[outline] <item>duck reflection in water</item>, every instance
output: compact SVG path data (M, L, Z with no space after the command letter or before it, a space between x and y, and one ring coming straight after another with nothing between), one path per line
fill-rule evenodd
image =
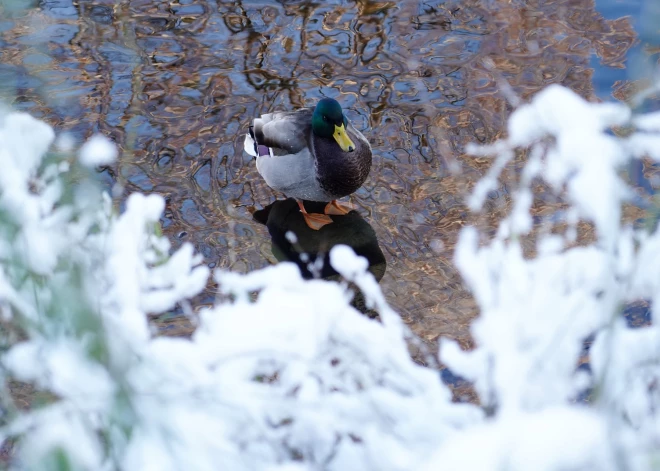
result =
M366 258L369 264L369 270L379 282L386 271L386 261L383 253L379 246L375 231L367 221L355 211L342 215L331 216L334 221L318 230L310 228L307 224L296 200L292 198L276 201L263 209L255 212L253 216L256 221L266 226L271 236L273 254L277 260L294 262L300 269L303 277L308 279L316 278L339 279L339 275L332 267L329 261L329 252L335 245L342 244L350 246L355 253ZM377 313L366 308L363 296L355 286L356 294L352 304L359 310L373 318ZM326 204L308 201L303 201L305 208L308 212L322 211Z

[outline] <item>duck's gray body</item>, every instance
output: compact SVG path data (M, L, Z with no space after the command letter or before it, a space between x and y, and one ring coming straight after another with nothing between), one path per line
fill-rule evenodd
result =
M355 145L354 152L344 152L334 140L317 136L312 130L312 109L302 109L297 111L266 114L254 120L251 132L246 135L244 149L257 158L257 169L269 186L291 197L311 201L328 202L349 195L357 190L365 181L369 173L372 161L370 145L363 135L348 122L346 129L348 135Z

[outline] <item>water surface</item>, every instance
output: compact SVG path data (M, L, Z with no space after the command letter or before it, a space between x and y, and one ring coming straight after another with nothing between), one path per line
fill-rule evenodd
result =
M0 92L17 108L30 112L82 140L99 131L114 139L123 150L121 161L99 175L121 202L132 191L165 195L168 205L162 221L164 232L175 244L191 241L210 266L244 272L275 263L268 230L251 215L283 196L269 189L257 173L253 160L242 151L242 137L251 119L261 113L312 105L326 95L340 101L350 119L372 142L375 162L369 180L351 199L362 217L373 227L388 265L380 284L389 302L421 338L432 343L442 334L469 346L469 321L477 314L475 304L452 264L452 254L460 228L472 223L491 230L509 207L509 193L516 179L515 165L507 171L499 191L493 192L482 215L469 215L463 199L491 162L464 154L467 142L489 143L502 136L512 107L502 92L504 82L524 101L550 83L564 84L588 99L628 98L633 90L626 66L631 49L639 54L655 46L636 34L645 5L640 1L546 0L366 1L179 1L133 0L129 2L49 0L0 23ZM177 313L161 319L159 328L174 335L188 332L190 327ZM538 222L558 208L556 199L541 197L534 208ZM212 285L195 303L209 302L213 295Z

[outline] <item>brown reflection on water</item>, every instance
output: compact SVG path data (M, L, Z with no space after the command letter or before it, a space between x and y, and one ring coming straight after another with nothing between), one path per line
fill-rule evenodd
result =
M486 0L381 2L369 1L162 2L151 0L72 2L57 0L12 20L0 20L0 94L15 96L14 105L41 116L61 130L68 130L81 140L97 130L114 138L124 151L120 163L100 174L108 186L123 185L122 200L130 191L157 192L168 198L163 230L175 244L190 240L212 266L248 271L271 263L270 240L264 227L252 220L251 213L279 198L258 175L253 161L242 151L242 135L252 117L267 111L312 105L323 96L336 97L348 111L349 118L371 140L375 160L370 179L351 199L376 231L389 266L381 283L388 300L423 339L431 341L444 334L469 345L468 325L477 310L451 262L458 231L467 223L492 229L509 207L509 189L515 182L516 168L508 169L500 189L490 197L483 217L469 216L463 198L491 163L463 154L468 142L491 142L502 134L511 108L499 86L507 81L515 94L524 100L551 82L563 84L593 100L589 60L595 52L603 63L618 68L636 38L627 18L608 22L595 12L593 0ZM550 213L556 200L539 200L535 209L538 220Z

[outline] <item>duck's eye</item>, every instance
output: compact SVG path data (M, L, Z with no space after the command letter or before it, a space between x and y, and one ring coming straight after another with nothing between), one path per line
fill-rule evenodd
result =
M328 120L327 116L323 115L323 121L327 122Z

